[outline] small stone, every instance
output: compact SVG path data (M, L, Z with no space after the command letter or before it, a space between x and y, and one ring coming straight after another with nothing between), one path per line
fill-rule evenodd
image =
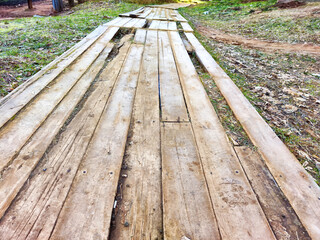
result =
M129 176L126 174L122 174L123 179L124 178L127 178Z
M289 104L286 104L283 108L284 111L289 114L289 113L293 113L297 111L299 109L297 107Z
M124 224L125 227L129 227L129 223L126 221Z
M44 168L43 171L46 171L47 169L48 168Z

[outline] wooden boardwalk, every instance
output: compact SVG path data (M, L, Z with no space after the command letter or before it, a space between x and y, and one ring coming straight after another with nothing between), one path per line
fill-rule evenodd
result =
M179 240L242 239L320 239L320 189L300 164L250 104L241 92L196 39L188 22L174 9L176 5L145 7L125 14L98 28L76 45L39 72L0 102L0 218L0 239L159 239ZM186 49L191 47L203 66L213 78L258 151L242 146L234 146L229 140L209 99Z

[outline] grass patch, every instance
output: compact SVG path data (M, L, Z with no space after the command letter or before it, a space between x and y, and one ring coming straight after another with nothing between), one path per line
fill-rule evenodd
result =
M299 43L309 42L311 43L320 44L320 20L319 15L313 13L312 8L320 7L320 3L313 3L294 9L277 9L274 5L277 0L272 0L246 3L242 3L238 0L214 0L209 2L197 5L191 8L185 8L178 10L183 14L187 15L189 19L200 22L204 24L228 33L239 34L251 38L257 38L282 42Z
M83 4L79 5L72 9L73 13L69 15L52 17L40 17L24 18L13 20L0 22L0 95L3 96L25 81L29 77L74 45L100 25L109 21L118 16L119 13L127 12L140 7L140 5L128 3L121 3L98 1L91 1Z

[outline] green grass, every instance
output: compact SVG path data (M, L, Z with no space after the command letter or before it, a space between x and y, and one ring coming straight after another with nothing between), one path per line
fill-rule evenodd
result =
M140 7L139 5L127 3L99 2L88 2L79 5L73 9L74 13L66 16L46 17L38 18L34 17L30 18L24 18L7 21L0 21L0 95L3 96L13 89L39 70L71 47L100 25L109 21L120 13L127 12Z
M266 40L270 40L293 43L302 43L307 42L320 44L320 18L316 15L312 14L299 16L298 14L293 14L288 10L278 10L274 5L277 0L272 0L246 3L242 3L238 0L212 0L212 1L189 8L185 8L178 10L183 14L184 14L193 21L197 21L214 28L228 33L239 34L251 38L258 38ZM278 11L280 14L272 15L268 15L274 11ZM294 10L298 12L303 10Z

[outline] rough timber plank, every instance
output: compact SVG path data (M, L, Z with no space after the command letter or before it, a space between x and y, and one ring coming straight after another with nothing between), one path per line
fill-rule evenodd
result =
M135 24L141 20L142 19L137 18L133 18L122 27L127 28L132 28Z
M145 18L149 20L153 19L154 16L156 12L156 9L154 8L152 8L152 10L150 14Z
M137 29L137 30L134 37L134 43L139 44L143 44L145 43L146 35L147 31L144 29Z
M151 30L155 30L159 29L159 27L160 21L158 20L153 20L150 25L149 28Z
M147 20L145 19L139 19L138 23L137 21L136 24L132 27L135 28L141 28L145 26L147 22Z
M56 135L83 96L93 80L103 66L104 62L113 46L110 43L102 53L89 70L78 82L75 86L61 102L45 121L42 126L42 127L37 130L30 141L22 148L19 154L15 157L10 166L6 171L2 172L2 177L0 181L0 216L2 216L27 179L31 172L37 164Z
M173 11L175 15L177 20L181 22L187 22L187 20L179 14L177 10L173 10Z
M108 26L101 26L94 31L66 52L45 67L16 89L11 93L1 100L0 105L0 109L1 113L0 118L0 128L7 122L14 117L15 114L17 113L30 101L71 64L85 51L107 30Z
M257 196L262 207L277 238L278 239L311 239L305 229L302 225L296 214L283 194L258 153L252 150L249 147L239 146L238 147L234 147L240 161Z
M124 17L129 17L131 15L135 15L140 13L144 11L144 7L141 7L133 11L121 14L118 15Z
M222 239L275 239L272 231L244 172L237 157L228 140L224 130L198 77L196 71L179 35L177 32L169 32L169 34L183 90L192 124L204 171L217 219Z
M168 30L168 21L161 21L159 25L159 30Z
M236 116L252 141L258 148L265 161L267 166L283 192L287 198L311 237L314 239L320 238L320 187L316 184L312 178L305 170L294 156L263 119L233 82L214 60L211 56L191 33L186 33L187 38L193 46L199 60L209 73L214 79L218 87Z
M113 61L108 64L101 74L98 81L94 84L94 89L79 112L73 119L59 138L59 142L45 155L45 158L33 174L25 188L20 192L18 198L9 209L1 220L0 225L0 239L10 239L14 240L21 239L48 239L52 231L59 213L81 161L108 99L129 48L130 44L126 44L121 48L119 53ZM19 169L17 174L24 174L25 167Z
M190 123L163 123L161 131L162 175L163 202L164 220L164 235L165 239L220 239L218 227L214 214L211 203L206 183L201 166Z
M116 228L111 232L110 239L114 240L123 239L162 239L162 225L161 182L160 134L158 84L158 63L157 58L158 52L156 31L148 31L137 90L132 120L132 137L129 141L133 144L128 144L126 153L125 164L127 170L122 173L128 175L123 180L121 187L122 191L122 200L117 205ZM124 226L125 222L129 223L129 226Z
M53 111L56 106L83 75L105 47L107 42L111 40L118 30L118 28L109 28L105 34L93 45L66 71L58 77L54 83L40 94L32 103L27 105L23 112L19 114L3 128L0 131L0 152L2 153L0 157L0 171L7 167L21 148L48 116Z
M124 152L130 121L135 93L139 72L143 46L133 44L130 49L127 60L125 62L114 91L110 99L105 112L103 113L94 135L89 145L86 155L76 176L70 191L62 209L52 236L53 239L57 239L67 236L71 236L76 239L107 239L109 234L110 222L116 190Z
M177 31L177 27L176 22L169 22L168 25L168 30L175 31Z
M182 91L178 74L169 40L168 33L163 31L158 32L159 37L158 41L159 47L159 72L160 88L161 110L161 117L162 121L189 121L189 119Z
M111 21L109 25L111 26L118 27L122 27L127 23L132 20L133 20L132 18L128 17L121 17L119 21L116 21L112 23L111 24Z
M190 25L186 22L181 22L181 26L182 26L184 32L193 32L193 30Z
M138 17L140 18L147 18L147 17L152 11L152 9L147 7L148 8L145 8L143 13Z

